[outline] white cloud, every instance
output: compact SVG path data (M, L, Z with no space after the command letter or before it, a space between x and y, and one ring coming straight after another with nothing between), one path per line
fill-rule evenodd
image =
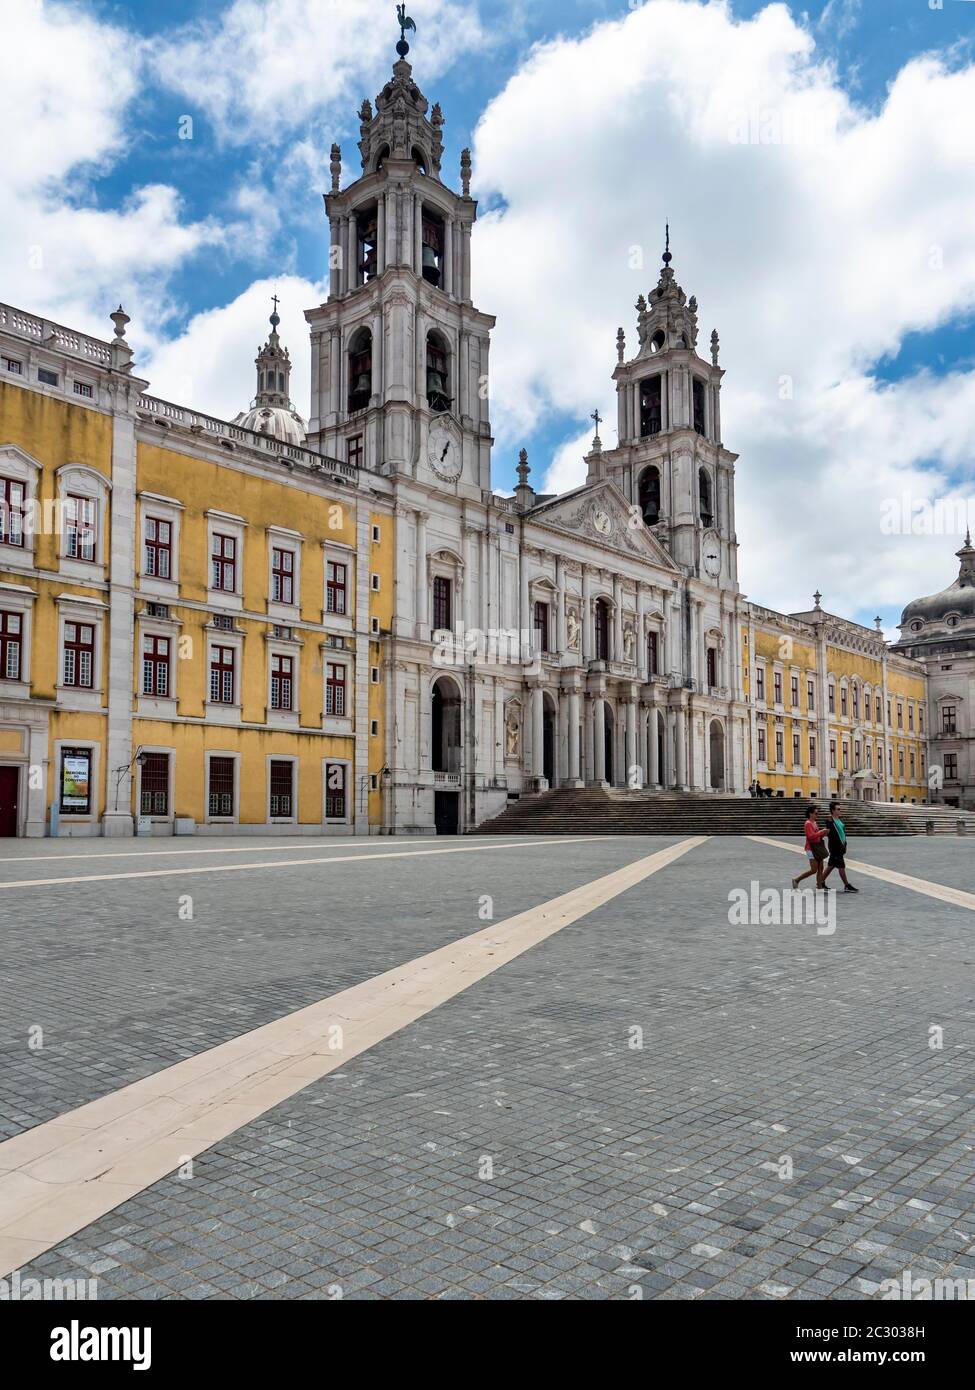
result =
M377 79L385 81L399 35L392 7L382 11L386 22L378 22L375 0L235 0L215 19L203 18L162 37L153 51L151 63L159 82L184 96L191 107L205 112L214 122L221 140L233 144L254 140L269 143L327 112L345 128L364 95L373 96ZM452 0L420 0L408 6L422 35L424 80L426 84L482 38L475 8Z
M614 336L620 322L635 345L634 299L656 282L665 216L671 217L677 279L700 300L702 350L714 325L720 330L724 368L723 434L739 454L737 495L742 587L757 599L785 607L806 607L817 583L834 611L901 602L951 581L955 567L952 538L891 540L880 532L881 501L906 489L922 496L975 456L975 377L963 371L948 379L923 374L889 387L871 374L879 357L896 352L908 332L934 329L975 309L975 176L967 133L975 100L975 68L951 69L927 55L900 71L878 113L857 109L838 85L833 67L818 57L813 37L778 3L748 21L736 21L726 4L654 0L579 37L538 46L484 114L475 136L475 190L489 208L475 229L475 299L497 316L492 411L501 451L512 449L554 410L587 416L595 405L615 423ZM580 449L573 470L562 450L548 481L564 488L585 477ZM645 259L642 271L629 268L637 243ZM606 448L616 440L609 422L601 430ZM783 377L792 382L792 399L780 399Z
M169 309L166 292L167 274L205 245L219 243L225 234L214 221L184 222L178 193L170 187L156 183L135 188L119 207L99 207L92 192L93 181L124 152L129 136L125 113L137 90L142 54L138 39L118 27L98 21L75 6L44 0L28 0L4 7L5 43L4 80L0 87L0 125L9 135L0 145L0 175L5 191L0 247L4 272L3 297L18 306L104 337L112 331L107 316L121 298L134 319L130 336L136 348L156 331Z

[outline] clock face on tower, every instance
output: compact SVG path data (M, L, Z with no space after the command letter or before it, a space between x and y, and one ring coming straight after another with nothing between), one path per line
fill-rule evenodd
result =
M455 429L445 421L440 420L431 425L428 435L427 454L429 465L438 476L445 481L454 482L461 476L462 468L461 445Z
M721 569L720 549L718 539L713 535L705 535L703 549L703 562L705 571L710 578L715 579L719 577Z

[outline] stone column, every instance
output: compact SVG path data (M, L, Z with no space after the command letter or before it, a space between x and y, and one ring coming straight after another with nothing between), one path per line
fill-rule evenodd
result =
M348 220L348 249L349 271L348 286L350 290L356 288L358 284L358 241L356 216L352 214Z
M495 719L495 745L493 762L494 774L495 779L499 781L504 778L504 769L506 734L504 715L504 687L502 681L499 677L494 677Z
M488 532L486 528L479 532L479 571L478 575L480 608L480 625L485 634L490 626L488 607L489 590Z
M585 692L584 697L584 726L583 724L585 764L582 774L587 783L593 782L595 778L594 729L594 704L593 697L589 692Z
M583 663L589 663L593 658L593 638L591 588L591 580L588 567L584 565L582 575L582 647Z
M429 625L426 538L426 517L422 512L416 512L416 601L417 633L419 640L429 640Z
M648 709L647 784L653 787L661 785L661 770L659 766L659 754L657 734L657 712L655 703L651 703Z
M686 748L687 737L686 720L686 711L680 707L676 712L676 777L675 784L678 789L684 789L687 784L687 771Z
M594 779L598 784L606 781L605 753L605 701L601 696L593 701L594 716L593 741L594 763Z
M107 690L107 734L105 766L98 770L107 794L102 828L104 836L131 836L134 830L133 805L133 774L132 681L135 635L135 584L137 529L136 472L136 425L134 409L140 384L132 380L113 389L112 450L112 490L110 504L110 555L107 627L109 648L105 682ZM119 769L129 770L122 780L116 809L115 782ZM108 539L109 525L103 521L102 534ZM93 810L98 790L92 788Z
M413 224L413 232L412 265L415 273L418 277L422 276L422 199L420 194L415 193L412 200Z
M472 580L473 560L472 550L475 540L470 528L464 524L462 531L462 557L464 564L462 581L463 597L463 618L465 630L473 629L476 625L474 620Z
M337 297L341 292L341 263L344 258L341 244L340 219L333 216L330 220L330 284L329 293L330 297Z
M637 727L637 708L635 692L631 686L628 694L625 708L626 712L625 739L625 775L623 781L625 785L630 786L631 769L640 761L642 770L642 759L638 760L637 753L636 731Z
M565 583L565 561L560 555L556 560L556 582L557 586L556 601L556 649L561 658L566 649L566 606Z
M453 294L453 219L448 217L445 223L445 230L443 264L443 288L447 294Z
M569 690L568 703L568 780L570 785L582 786L580 762L580 693L578 688L574 686Z
M622 592L621 581L619 575L614 575L613 582L613 597L614 607L613 630L613 639L611 655L614 661L621 662L623 655L623 643Z
M461 297L466 304L471 301L471 258L470 254L471 240L471 223L464 222L462 230L462 274Z

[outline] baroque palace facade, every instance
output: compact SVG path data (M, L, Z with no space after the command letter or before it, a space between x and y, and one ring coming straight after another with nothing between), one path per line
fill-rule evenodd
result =
M616 336L617 448L593 441L584 485L561 496L536 493L523 451L511 496L492 492L489 363L492 318L471 302L470 153L462 153L460 194L441 181L443 113L418 91L402 44L388 84L359 110L361 171L343 188L340 150L333 145L327 208L332 244L329 298L306 313L313 351L308 421L291 404L290 365L273 313L251 407L230 423L154 398L134 372L121 309L109 342L0 306L0 834L215 833L230 829L334 834L458 832L480 823L529 790L589 785L745 793L754 777L784 794L926 799L926 668L869 630L820 610L785 616L751 605L738 590L734 455L722 444L718 337L698 353L698 305L677 284L668 244L656 287L638 300L635 342Z

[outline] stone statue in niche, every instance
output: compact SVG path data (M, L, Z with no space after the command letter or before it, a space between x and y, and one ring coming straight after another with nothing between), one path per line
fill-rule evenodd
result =
M623 636L623 652L624 660L628 662L632 661L633 657L635 642L635 632L633 626L628 624L624 629Z
M577 609L569 607L566 614L567 648L571 651L578 651L580 646L580 624Z
M506 757L517 757L519 745L520 726L517 710L510 706L505 718L506 744Z

